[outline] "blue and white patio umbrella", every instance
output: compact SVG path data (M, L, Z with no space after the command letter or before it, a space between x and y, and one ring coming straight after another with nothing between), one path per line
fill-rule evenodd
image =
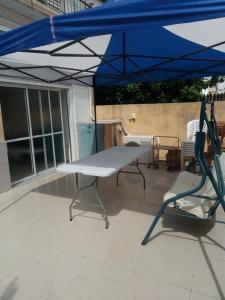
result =
M141 81L157 81L221 75L225 74L225 39L224 35L225 21L225 0L121 0L119 1L111 1L99 7L75 13L56 16L44 19L5 33L0 34L0 76L30 78L51 83L72 83L88 85L104 86L117 85Z

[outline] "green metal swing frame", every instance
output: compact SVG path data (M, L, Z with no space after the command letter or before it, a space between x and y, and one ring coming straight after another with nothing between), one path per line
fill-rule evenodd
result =
M222 153L220 139L219 140L214 110L214 100L208 102L207 97L205 97L202 101L201 105L199 130L196 134L195 151L196 162L200 168L201 178L195 187L187 191L180 193L173 197L165 201L161 206L158 212L148 230L141 244L146 246L152 233L160 218L164 214L168 214L166 210L169 204L173 202L175 207L177 208L176 201L184 197L189 196L201 198L209 200L214 202L208 212L208 218L204 219L200 218L189 213L185 213L179 214L179 216L182 216L194 219L205 220L209 220L213 222L217 222L225 224L225 222L216 220L214 217L217 209L220 204L225 212L225 199L224 201L225 189L224 178L222 170L220 161L220 157ZM197 194L196 193L202 188L206 181L207 176L211 182L216 194L216 198L213 198ZM207 136L211 144L212 148L212 153L211 153L214 163L216 174L216 179L214 176L211 168L204 153L204 148ZM210 107L210 120L208 119L207 110L207 106L209 103ZM203 127L205 123L207 127L207 134L203 131ZM170 214L178 215L178 214L174 213L168 213Z

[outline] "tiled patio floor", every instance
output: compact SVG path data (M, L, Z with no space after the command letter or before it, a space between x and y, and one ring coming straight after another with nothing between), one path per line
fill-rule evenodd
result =
M119 188L115 183L115 177L108 178L101 180L100 185L101 196L109 213L110 228L106 230L99 212L93 211L85 212L80 208L73 209L76 216L71 223L68 219L68 208L73 192L73 177L56 173L45 176L20 186L0 195L0 300L145 300L162 300L189 299L193 300L212 299L225 299L225 226L218 224L213 227L209 224L177 217L165 216L157 227L150 242L144 248L140 243L162 200L162 196L175 179L177 174L161 170L148 169L144 165L142 169L146 176L147 188L144 192L141 177L133 175L121 174ZM88 198L92 196L91 192L85 192L81 198ZM221 210L216 217L225 219Z

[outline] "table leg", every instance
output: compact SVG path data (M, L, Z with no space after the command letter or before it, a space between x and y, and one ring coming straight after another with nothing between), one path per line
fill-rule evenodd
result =
M129 165L131 166L135 166L138 170L138 172L129 171L125 171L122 169L118 171L117 175L117 179L116 180L118 186L119 184L119 176L121 173L132 174L141 175L143 179L144 189L146 189L145 177L144 176L139 166L139 163L137 159L136 162L132 164Z
M76 203L81 203L77 199L80 192L81 191L92 187L95 191L96 200L98 201L98 206L97 204L87 203L86 201L85 205L95 207L101 208L103 212L103 214L102 215L105 222L105 228L107 229L109 226L108 216L107 212L99 195L98 190L98 177L96 177L92 183L88 185L83 187L79 187L79 182L78 173L76 173L75 176L75 188L74 192L75 196L72 200L72 201L69 207L69 212L70 222L73 219L72 212L73 205Z
M96 186L95 184L96 188L95 192L96 194L96 199L97 199L99 203L101 208L102 208L103 214L102 213L103 218L105 221L105 228L108 229L109 225L108 216L107 212L103 204L98 192L98 179L96 176Z
M78 173L75 173L75 180L74 191L75 197L73 198L71 203L69 207L69 214L70 220L71 222L73 218L72 215L72 207L76 202L76 200L79 194L80 189L79 188L79 180Z
M145 178L139 166L138 160L136 166L139 172L143 179L144 187L145 190L146 188Z

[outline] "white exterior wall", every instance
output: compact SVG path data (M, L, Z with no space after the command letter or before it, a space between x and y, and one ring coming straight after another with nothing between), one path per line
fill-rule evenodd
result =
M72 161L79 159L78 130L78 124L81 122L91 122L92 120L92 113L93 93L93 89L88 87L82 86L73 85L70 89L68 95L68 105L70 130L71 146Z

